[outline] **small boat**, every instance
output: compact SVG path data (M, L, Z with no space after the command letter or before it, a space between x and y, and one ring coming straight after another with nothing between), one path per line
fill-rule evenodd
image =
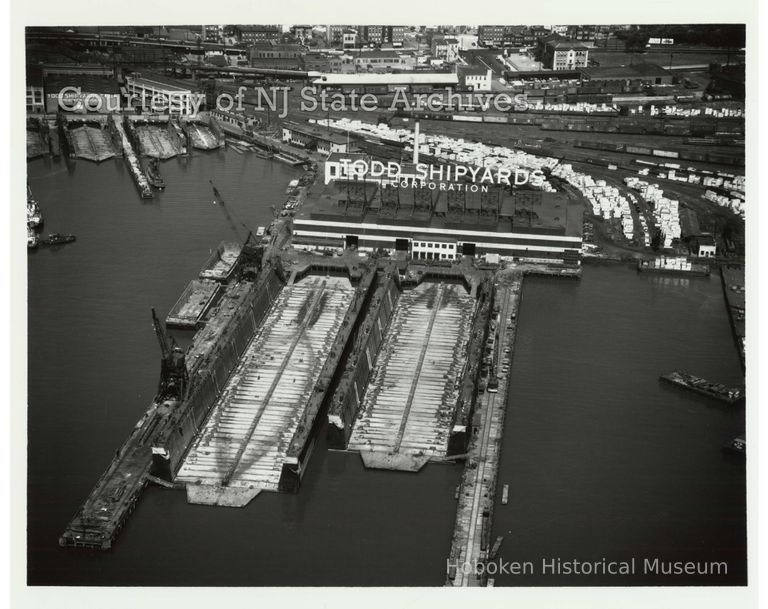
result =
M742 437L736 437L722 447L723 452L734 454L742 456L746 456L746 440Z
M508 503L509 493L509 486L508 484L504 484L503 488L502 499L501 501L502 505L506 505Z
M28 236L27 244L29 249L33 249L37 248L39 243L37 235L32 227L28 226L27 228Z
M29 199L27 203L27 225L34 229L42 227L43 223L43 218L38 203L33 199Z
M49 246L61 245L69 243L76 241L76 237L74 235L68 234L50 233L48 238L41 241L42 244Z
M297 188L299 184L299 179L294 179L289 182L289 183L286 190L286 194L290 194L294 191L293 190Z
M501 536L498 536L495 541L493 546L488 557L492 560L496 557L499 551L503 541L505 537Z
M165 189L165 184L163 179L160 174L159 169L159 164L157 160L158 159L154 159L148 163L146 172L148 180L151 186L160 190Z

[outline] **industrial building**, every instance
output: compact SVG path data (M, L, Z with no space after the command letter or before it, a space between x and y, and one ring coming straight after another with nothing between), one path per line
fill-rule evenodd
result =
M126 88L128 93L133 96L134 102L144 109L160 113L165 113L174 116L188 116L195 115L205 100L205 95L200 93L194 93L190 87L159 74L137 74L126 77Z
M576 41L571 41L557 34L553 34L538 40L538 59L543 63L545 68L558 71L585 68L588 66L588 58L589 48L585 45Z
M333 153L345 153L348 149L348 139L342 135L308 124L299 124L291 122L285 122L282 128L282 141L304 148L311 149L315 149L319 152L329 155Z
M344 91L358 90L356 91L371 90L375 92L382 90L391 92L398 90L408 91L413 90L420 90L443 89L450 86L455 88L459 83L459 76L454 72L406 72L408 73L390 74L362 73L358 74L323 74L313 80L313 85L323 88Z
M117 79L110 75L87 73L52 73L45 76L45 111L52 114L61 111L82 113L91 112L102 113L117 112L121 110L120 90Z
M464 255L482 256L488 254L530 260L559 261L571 264L579 264L582 239L582 207L564 194L440 180L419 182L412 179L413 165L402 165L398 178L366 176L350 178L343 168L354 162L364 162L371 166L373 158L363 153L332 153L325 163L326 182L319 180L309 188L306 199L294 219L294 243L299 246L336 248L353 247L364 250L404 251L414 259L453 260Z

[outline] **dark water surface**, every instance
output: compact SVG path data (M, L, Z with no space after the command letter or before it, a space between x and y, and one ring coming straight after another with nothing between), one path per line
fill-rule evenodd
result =
M28 578L30 585L442 585L452 530L460 466L430 465L417 475L364 470L358 456L329 451L321 437L298 495L264 493L243 510L186 505L185 493L149 487L112 551L101 553L59 548L58 537L153 397L159 373L159 349L151 327L150 307L155 306L162 319L217 244L268 223L297 170L252 156L220 151L160 165L168 188L153 201L141 202L123 160L95 164L36 161L29 164L29 182L44 211L47 231L76 233L78 241L59 250L42 249L29 255ZM730 577L717 583L740 583L745 576L744 465L720 455L724 440L743 432L743 413L658 384L658 373L680 367L724 383L739 383L740 371L717 277L692 280L642 276L621 267L588 267L580 282L526 278L511 380L513 388L506 424L500 483L510 483L510 504L497 507L494 534L506 535L501 555L505 560L534 561L547 557L620 560L648 556L671 560L728 560ZM535 576L498 576L496 585L682 583L641 578L592 580ZM227 208L212 204L210 180L219 188Z

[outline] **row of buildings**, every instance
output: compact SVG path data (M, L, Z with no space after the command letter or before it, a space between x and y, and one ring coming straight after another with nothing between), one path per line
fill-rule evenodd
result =
M132 73L124 77L112 67L96 64L62 64L27 66L26 99L26 109L28 114L68 112L82 113L151 112L180 116L194 115L204 106L205 96L190 83L170 78L157 72Z
M387 71L420 69L426 66L440 66L444 64L464 64L463 55L478 49L476 36L435 34L431 37L429 50L378 47L361 47L354 43L344 44L338 49L316 49L301 43L282 43L274 40L253 42L250 47L250 66L294 67L309 71L332 73L343 73L367 71ZM539 38L535 49L536 59L541 62L544 69L563 71L584 68L589 65L589 47L583 43L569 39L557 34L550 34L545 37Z
M619 50L624 47L624 43L616 34L629 26L610 25L548 26L492 25L480 25L477 31L478 40L480 45L486 47L535 47L541 39L556 34L566 40L575 42L588 43L597 48L612 48Z

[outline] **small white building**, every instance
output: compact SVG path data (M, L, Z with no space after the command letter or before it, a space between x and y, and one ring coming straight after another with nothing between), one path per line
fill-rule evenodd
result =
M713 236L708 234L697 237L696 241L697 257L714 258L716 255L716 244Z
M492 87L492 70L473 66L459 68L459 78L460 84L475 91L490 91Z
M431 237L423 237L415 236L412 242L411 252L413 260L455 260L457 256L457 245L455 241L442 241L426 240Z

